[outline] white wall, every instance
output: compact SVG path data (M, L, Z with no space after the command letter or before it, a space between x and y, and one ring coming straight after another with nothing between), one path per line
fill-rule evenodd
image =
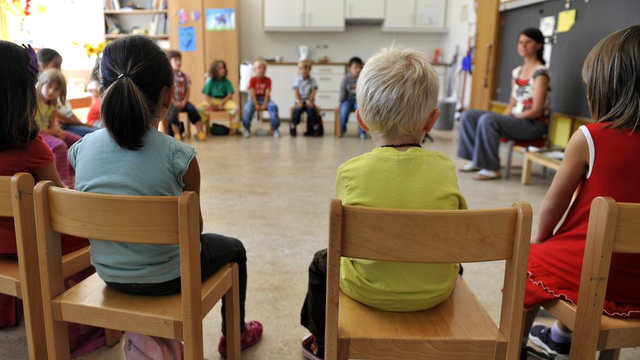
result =
M262 27L262 0L239 0L240 10L240 51L241 59L251 61L259 57L273 57L277 55L283 56L285 61L298 61L297 49L298 45L308 45L311 59L316 60L320 57L327 56L331 62L346 62L351 56L359 56L365 60L370 57L381 48L394 43L407 46L414 47L432 56L434 50L442 45L445 34L438 34L422 33L418 34L396 33L382 33L382 24L370 25L347 25L345 32L328 32L324 33L302 32L265 32ZM326 49L316 47L328 45Z

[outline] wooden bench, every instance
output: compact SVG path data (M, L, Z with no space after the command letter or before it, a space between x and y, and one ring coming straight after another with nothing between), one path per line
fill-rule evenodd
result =
M536 163L545 167L552 169L556 171L560 168L561 160L553 158L546 156L544 152L526 152L524 156L523 170L521 177L521 184L526 185L530 182L532 163Z

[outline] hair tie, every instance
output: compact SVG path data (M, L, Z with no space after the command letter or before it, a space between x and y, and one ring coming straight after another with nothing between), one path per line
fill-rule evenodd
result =
M31 46L32 45L26 45L22 44L23 47L28 54L29 58L28 68L31 73L37 78L40 70L37 58L37 55L35 51Z
M131 78L130 74L126 72L124 72L118 76L118 79L123 78L121 77Z

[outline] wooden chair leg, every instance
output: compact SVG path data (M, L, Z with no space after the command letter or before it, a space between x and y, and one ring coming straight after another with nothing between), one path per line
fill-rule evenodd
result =
M601 351L599 356L599 360L618 360L620 356L621 349L608 349L610 350L605 350Z
M227 350L227 358L232 360L241 359L241 344L240 321L239 298L239 281L238 268L236 264L234 264L232 270L232 285L225 295L225 312L226 328Z
M521 182L523 185L527 185L529 183L531 175L531 167L532 163L526 153L525 155L523 164L523 168L521 178Z
M512 164L513 151L514 149L515 141L509 139L508 143L508 147L506 164L505 173L505 178L509 178L511 172Z
M105 342L107 346L113 346L117 344L120 340L122 335L122 332L118 330L108 329L104 329L105 333Z
M337 137L341 137L341 125L340 112L338 108L337 107L334 111L334 136Z

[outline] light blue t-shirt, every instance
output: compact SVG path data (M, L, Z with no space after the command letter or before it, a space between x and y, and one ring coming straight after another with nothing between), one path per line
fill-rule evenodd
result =
M76 172L76 189L85 192L107 194L163 196L178 196L183 191L184 183L182 179L195 155L195 149L154 129L150 128L143 138L144 146L137 150L127 150L118 146L105 128L84 136L69 149L69 159ZM162 245L128 244L91 239L90 251L93 264L98 274L104 281L119 283L161 283L180 277L179 247L175 245Z

